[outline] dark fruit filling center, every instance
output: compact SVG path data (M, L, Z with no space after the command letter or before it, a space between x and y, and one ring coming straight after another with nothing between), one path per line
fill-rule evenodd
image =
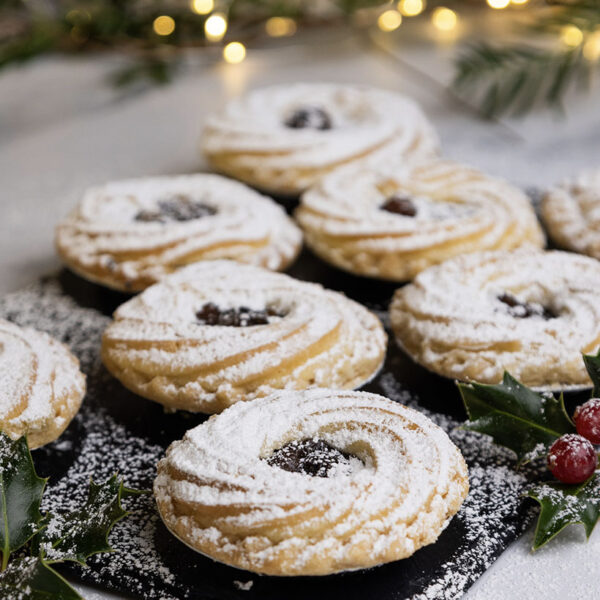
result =
M329 477L332 469L336 464L349 464L349 460L352 455L341 452L324 441L319 439L307 439L291 442L274 451L269 457L265 459L268 464L290 472L301 473L315 477Z
M508 312L512 317L519 318L542 317L545 321L559 317L553 310L538 303L523 303L509 293L504 293L497 298L509 307Z
M380 207L381 210L405 216L412 217L416 216L417 212L417 208L409 197L398 195L393 195L384 202Z
M213 207L201 202L194 201L184 195L180 194L168 199L159 201L156 210L142 210L137 213L135 217L135 221L164 223L171 222L183 222L198 219L216 214L217 210Z
M281 317L286 316L270 308L257 310L242 306L237 308L221 309L214 303L207 303L196 313L196 317L202 324L238 327L242 327L258 325L264 325L269 323L269 318L274 316Z
M328 130L332 128L332 122L330 117L323 109L316 107L304 107L296 110L285 119L284 123L287 128L304 129L306 128L320 130Z

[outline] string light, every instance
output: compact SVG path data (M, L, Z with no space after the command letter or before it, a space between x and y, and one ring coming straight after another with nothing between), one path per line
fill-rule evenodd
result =
M523 5L527 3L529 1L527 0L511 0L511 3L515 5Z
M583 54L585 58L592 62L597 61L600 57L600 31L596 31L596 32L590 35L586 41L583 47Z
M432 14L432 23L435 28L441 31L451 31L456 27L458 19L457 14L452 10L446 7L437 7Z
M416 16L422 13L425 8L425 0L400 0L397 5L398 11L403 15L409 17Z
M227 20L224 14L220 13L214 13L206 20L204 28L205 28L205 33L207 38L212 41L218 41L222 39L227 30Z
M388 32L392 31L396 29L401 25L402 21L402 15L398 11L394 10L388 10L379 15L377 22L378 27L383 31Z
M510 2L510 0L487 0L487 3L491 8L500 10L505 8L509 6Z
M583 39L583 34L581 30L577 27L573 25L567 25L561 28L560 37L561 41L567 46L572 47L577 47L582 43Z
M153 29L156 34L162 36L167 36L173 33L175 29L175 22L173 18L167 15L162 15L153 20Z
M266 33L270 36L275 37L280 37L293 35L296 30L296 24L293 19L286 17L271 17L266 21L265 26Z
M203 15L208 14L214 9L214 0L191 0L191 8L195 13Z
M246 48L242 43L238 42L230 42L224 47L223 52L223 56L226 62L233 64L237 64L241 62L245 59L246 55Z

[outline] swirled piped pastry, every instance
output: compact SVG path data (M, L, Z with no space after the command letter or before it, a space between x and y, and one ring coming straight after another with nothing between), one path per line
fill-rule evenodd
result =
M317 389L305 391L283 391L253 402L236 405L186 433L185 438L172 444L159 465L154 491L160 514L169 530L190 547L218 561L255 572L276 575L323 575L340 571L365 568L408 557L423 546L435 541L451 517L457 512L468 492L467 468L461 454L442 429L416 411L374 394Z
M159 402L170 408L211 413L220 411L235 402L251 400L279 389L301 389L318 386L350 389L358 387L373 377L381 366L386 351L386 336L378 318L359 304L338 293L324 289L320 285L298 281L288 276L229 261L205 261L178 271L119 307L103 337L102 355L106 368L127 387L139 395Z
M301 232L279 205L242 184L217 175L199 175L144 178L114 182L87 190L80 204L73 213L60 223L56 230L56 246L61 257L71 269L85 278L122 291L140 291L180 267L203 260L229 259L277 270L283 270L294 260L300 249L302 241Z
M595 353L600 346L600 262L591 258L565 252L520 250L512 252L492 252L467 255L453 259L423 272L412 283L396 292L390 308L391 323L398 343L416 361L434 372L456 379L489 383L499 383L505 370L528 386L544 389L564 389L591 385L580 353Z
M385 161L369 161L355 167L336 170L304 194L295 217L304 230L307 244L317 255L335 266L358 275L397 281L410 280L423 269L457 255L476 251L511 249L527 245L538 248L544 246L544 238L528 198L522 191L502 180L485 175L474 169L451 161L436 159L423 161L413 165L392 159Z
M600 168L593 170L587 171L566 180L548 191L543 199L541 210L544 222L553 241L563 248L589 255L600 260Z
M14 440L26 434L30 448L36 448L55 440L67 427L79 409L86 389L84 376L79 369L79 362L65 346L46 334L30 328L24 328L0 319L0 430Z
M396 155L407 160L437 153L439 144L436 134L416 103L401 94L365 86L315 83L299 83L273 86L255 90L226 104L221 111L208 118L202 140L202 148L210 164L219 171L258 187L279 194L298 194L334 168L377 155L384 161Z

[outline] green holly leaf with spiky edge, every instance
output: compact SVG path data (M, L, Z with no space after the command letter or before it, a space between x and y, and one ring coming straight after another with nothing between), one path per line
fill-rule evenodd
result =
M0 597L8 599L31 600L82 600L81 596L55 571L50 567L39 557L20 557L12 560L7 569L0 574Z
M583 359L585 364L586 369L592 381L594 387L593 392L593 397L600 397L600 351L595 355L583 355Z
M557 399L550 395L540 395L522 384L505 372L502 383L495 385L472 383L457 383L469 418L464 428L490 435L496 443L512 450L516 453L519 465L545 454L554 441L563 434L574 432L575 428L566 412L562 396Z
M46 480L37 476L25 437L13 440L0 431L0 550L2 554L2 571L6 568L10 554L20 548L34 536L39 529L42 518L40 511L40 504L45 486Z
M532 549L536 550L548 542L567 526L573 524L583 524L588 539L600 517L600 475L597 473L582 484L570 485L557 482L549 482L536 485L526 494L540 503L541 509L536 529Z
M45 526L35 537L32 542L32 555L39 555L48 563L64 561L75 561L85 566L87 557L97 553L113 551L108 542L108 536L113 526L129 513L122 507L121 500L125 497L142 493L124 487L123 482L114 475L101 485L90 481L90 489L86 503L81 507L73 511L60 514L49 515L45 521Z

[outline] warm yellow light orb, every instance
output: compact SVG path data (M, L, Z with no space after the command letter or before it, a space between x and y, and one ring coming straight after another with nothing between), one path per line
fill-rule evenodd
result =
M425 0L400 0L397 5L398 11L403 15L409 17L418 15L422 13L425 8Z
M596 31L594 34L590 34L583 47L583 53L584 57L590 61L597 61L600 57L600 31Z
M296 23L292 18L284 17L271 17L266 21L265 26L266 33L270 36L275 37L280 37L292 35L296 32Z
M446 7L437 7L432 14L432 23L437 30L444 31L451 31L456 27L458 19L457 14L452 10Z
M487 0L487 4L492 8L500 10L506 8L510 4L510 0Z
M214 9L214 0L191 0L191 8L195 13L203 15L208 14Z
M205 33L207 38L212 41L217 41L222 39L227 30L227 20L224 14L218 13L214 13L205 21Z
M169 16L165 15L161 15L153 21L153 29L156 34L163 36L167 36L173 33L175 29L175 22L173 18Z
M246 48L242 43L238 42L230 42L224 47L223 52L223 56L226 62L233 64L237 64L241 62L245 59L246 55Z
M570 47L577 47L582 43L583 39L583 34L581 30L577 27L573 25L567 25L561 28L560 37L561 41L566 45Z
M527 3L529 1L527 0L511 0L512 4L517 5L523 5Z
M398 11L394 10L388 10L379 15L377 22L378 27L383 31L388 32L392 31L396 29L401 25L402 21L402 15Z

